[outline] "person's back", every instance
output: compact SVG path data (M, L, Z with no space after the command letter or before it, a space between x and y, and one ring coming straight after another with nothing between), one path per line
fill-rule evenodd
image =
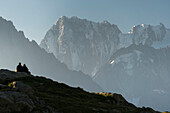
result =
M16 72L22 72L22 66L20 62L19 63L16 70L18 71Z
M23 72L25 72L29 74L30 74L30 73L26 65L24 64L22 68L23 70Z

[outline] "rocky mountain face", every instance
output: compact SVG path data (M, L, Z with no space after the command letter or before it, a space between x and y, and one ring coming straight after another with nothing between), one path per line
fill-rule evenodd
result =
M65 17L61 17L51 28L47 33L41 43L40 46L50 53L53 53L57 59L66 64L70 69L75 70L80 70L85 73L90 75L105 91L118 92L122 94L135 104L141 106L146 105L154 107L155 109L164 110L170 110L170 107L168 103L169 99L168 100L170 81L169 69L170 65L169 63L170 59L169 55L170 37L170 29L166 28L161 22L158 26L147 25L143 24L135 26L131 29L129 33L122 33L116 25L113 25L106 21L99 23L92 22L84 19L80 19L76 17L69 18ZM156 103L161 103L159 105Z
M47 33L42 41L40 45L43 48L48 52L54 54L56 58L67 65L69 69L74 70L80 70L85 73L93 76L96 72L108 59L111 55L113 53L118 49L119 39L119 34L121 33L117 26L106 21L104 21L101 23L97 23L89 21L84 19L80 19L76 17L68 18L64 16L63 16L55 23Z
M119 50L113 54L110 60L112 64L109 63L103 66L93 79L99 84L107 91L115 91L115 92L123 94L128 100L136 105L141 106L151 106L155 109L164 110L169 110L170 106L168 103L169 103L170 99L168 98L170 94L170 74L169 76L170 70L170 48L159 49L155 49L152 47L141 45L136 45L134 44L126 48L123 48Z
M0 109L1 113L69 113L67 112L74 113L93 113L97 112L104 113L139 113L160 113L150 108L138 108L132 104L128 103L124 98L123 96L119 94L107 93L91 93L87 92L80 88L74 88L66 85L62 83L55 82L51 79L47 79L44 77L33 76L23 72L14 72L7 70L0 70ZM11 83L16 83L11 86L10 86Z
M129 101L133 102L136 105L142 106L144 105L151 106L155 109L164 110L170 110L168 95L170 95L169 89L170 87L170 74L169 76L170 59L169 54L170 56L170 29L168 29L162 24L155 26L147 25L143 25L134 26L131 31L127 34L120 34L120 49L115 52L110 58L109 62L103 65L97 73L94 78L95 81L107 91L115 91L125 95ZM155 103L162 103L158 104Z
M56 59L54 55L52 54L47 53L45 50L40 48L38 44L34 41L30 41L26 38L25 37L23 32L21 31L17 31L11 21L8 21L0 17L0 53L1 51L0 58L0 68L5 68L9 69L14 70L19 61L20 62L25 63L32 73L46 76L52 78L61 82L64 82L72 86L78 86L84 88L85 90L96 91L103 91L101 87L94 82L90 77L79 71L79 72L74 71L70 71L65 64L61 63L60 61Z
M170 45L170 39L168 38L170 35L170 30L166 28L161 22L158 26L144 25L146 24L138 25L133 27L128 34L121 33L121 32L117 26L106 21L101 22L103 23L98 23L75 17L68 18L63 15L51 28L46 34L44 38L41 42L40 47L44 48L47 52L52 53L56 56L55 57L68 66L69 69L74 70L81 71L93 77L98 70L105 64L114 52L123 47L127 47L133 44L139 45L140 44L151 46L155 48L162 48Z
M154 47L155 48L160 49L158 48L163 48L170 45L170 37L169 39L170 33L170 29L165 28L165 27L161 22L160 25L155 26L143 24L135 26L132 27L132 28L128 34L121 34L119 35L120 41L120 48L124 47L128 47L129 45L134 44L138 45L141 44Z
M168 42L167 40L169 39L170 33L169 35L170 30L166 28L165 27L161 22L160 25L155 26L147 25L143 24L135 26L130 30L129 34L131 34L132 39L132 43L137 45L141 44L151 46L155 48L165 47L169 45L170 45L170 39ZM156 43L159 43L161 44L157 44L157 45L156 47ZM162 45L163 43L164 45L164 46ZM157 47L158 46L160 47Z

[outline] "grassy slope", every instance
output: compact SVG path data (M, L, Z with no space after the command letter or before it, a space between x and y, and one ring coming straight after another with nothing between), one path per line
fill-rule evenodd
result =
M80 88L76 88L70 87L62 83L60 83L50 80L52 79L47 79L43 77L40 77L28 76L26 77L14 78L9 81L19 81L25 84L31 86L34 91L33 96L31 97L34 101L37 98L44 101L46 105L51 107L55 109L60 112L69 113L95 113L100 112L98 113L107 112L111 112L118 111L124 113L138 113L142 111L151 111L147 113L152 113L152 109L148 108L138 108L131 104L125 101L126 102L121 103L117 103L116 99L114 96L108 95L103 95L95 93L91 93L87 92ZM33 111L40 111L44 109L40 107L42 106L36 106ZM10 90L14 90L12 89L9 88L5 89L1 89L0 91ZM3 84L3 81L0 80L0 83Z
M68 86L64 84L55 82L49 79L46 79L42 77L22 77L24 78L20 78L16 81L22 81L22 82L31 86L35 92L35 95L40 98L38 99L44 100L46 104L55 108L59 111L66 112L75 113L77 112L78 113L82 112L87 113L98 111L101 112L108 111L112 109L115 109L126 113L131 112L138 112L142 109L138 109L134 106L132 104L122 103L122 105L111 104L108 100L112 100L115 99L109 96L104 96L96 94L92 94L84 91L80 88L73 88Z

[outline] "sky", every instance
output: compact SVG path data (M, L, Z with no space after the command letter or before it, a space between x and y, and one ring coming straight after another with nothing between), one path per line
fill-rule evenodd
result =
M8 20L11 20L18 31L19 30L24 31L25 36L31 40L35 40L39 44L44 37L46 33L57 20L61 16L65 16L69 17L76 16L82 19L86 19L97 22L101 22L106 20L113 24L116 24L123 33L127 33L134 25L145 24L157 25L161 22L166 26L164 27L170 28L170 0L0 0L0 16Z

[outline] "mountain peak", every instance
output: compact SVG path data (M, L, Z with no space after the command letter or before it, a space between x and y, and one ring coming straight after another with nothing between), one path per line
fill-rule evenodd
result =
M12 24L4 19L0 18L0 52L1 50L0 59L0 67L4 68L13 69L15 68L17 63L20 62L27 64L27 65L32 73L37 74L45 74L52 78L61 82L65 82L70 85L74 86L78 85L83 87L84 89L93 91L94 88L94 90L103 91L101 87L97 84L88 76L81 72L77 72L69 70L66 65L62 63L54 57L54 55L48 53L39 47L39 45L33 40L31 41L25 37L22 31L18 31L13 27L10 26L14 24ZM74 80L68 79L68 78L73 76ZM87 80L89 84L86 84ZM84 81L82 83L81 79L82 80Z
M101 64L107 60L110 54L111 54L115 51L116 51L119 41L119 35L121 32L117 26L113 24L111 24L107 21L103 21L102 23L93 22L85 19L81 19L75 16L69 18L62 16L57 22L47 33L42 41L40 45L43 48L48 52L49 52L53 53L56 57L58 59L62 62L66 63L70 70L75 70L75 68L78 72L80 70L87 74L92 75L92 73L95 74L97 69L100 68ZM85 57L87 54L89 58L92 57L96 60L90 61ZM92 51L94 51L89 53L90 49ZM103 54L103 56L102 56L98 54ZM82 51L84 51L83 55ZM94 70L94 66L95 64L95 68ZM91 66L88 65L91 64Z
M13 22L9 20L7 20L2 17L0 17L0 26L1 24L0 28L1 32L0 30L1 33L4 28L4 31L14 30L17 31L14 25L13 26Z
M70 17L64 16L60 16L60 18L56 21L60 21L63 20L61 21L68 20L70 21L71 20L84 20L77 17L78 16L73 16L69 18Z
M71 19L80 19L76 16L72 16Z
M55 25L59 22L66 22L66 20L69 24L71 22L76 24L77 23L82 23L82 22L90 24L92 23L95 24L102 24L110 26L116 26L118 29L117 25L112 24L106 20L105 20L101 22L96 22L85 19L82 19L76 16L69 17L65 16L60 16L60 18L58 19L54 25ZM120 29L119 31L121 32Z
M159 42L165 40L166 36L166 32L167 30L163 24L161 22L159 25L153 26L149 24L150 25L143 24L135 26L133 26L129 33L130 34L132 35L133 43L138 45L139 44L141 43L145 45L145 44L149 46L152 46L154 42Z
M62 19L60 20L68 19L68 17L64 16L60 16L59 20Z
M163 23L159 23L159 24L155 26L148 24L149 25L145 24L135 25L131 28L130 32L127 33L131 34L133 34L131 33L142 31L149 28L150 27L153 29L157 28L155 29L159 30L157 29L162 29L162 28L166 29Z
M106 20L105 20L101 23L105 24L109 24L110 26L110 23Z

